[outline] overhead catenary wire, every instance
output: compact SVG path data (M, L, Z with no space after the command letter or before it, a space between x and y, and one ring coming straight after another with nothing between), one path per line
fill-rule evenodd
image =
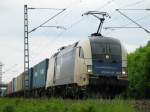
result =
M47 23L54 18L66 10L70 7L72 6L69 5L68 7L63 9L55 8L36 8L30 7L27 9L45 9L56 10L60 10L62 11L58 13L43 23L35 28L34 28L30 31L28 32L30 33L34 31L40 27L41 27L45 24ZM60 26L56 26L56 28L61 28L66 29L64 27Z
M139 27L126 27L131 24L129 23L126 24L121 26L117 26L109 27L105 26L104 29L115 29L118 28L116 29L123 28L141 28ZM135 20L136 21L140 21L149 17L150 17L150 15L147 15L145 16Z
M27 9L32 9L32 10L37 9L41 9L54 10L62 10L64 9L54 8L36 8L30 7Z
M128 4L120 7L117 9L123 9L128 7L132 7L140 4L144 2L145 1L147 0L141 0L131 3ZM111 18L116 12L116 10L115 10L110 14ZM117 20L115 19L114 19L115 21Z
M122 26L118 27L104 27L104 29L108 29L121 28L142 28L140 27L125 27Z
M122 7L122 8L126 8L125 7L127 8L128 7L136 6L144 2L145 1L147 0L140 0L132 3L130 3Z
M61 11L50 18L38 26L34 28L30 31L27 33L30 33L36 30L41 27L47 23L51 20L53 19L60 14L66 10L67 9L62 9Z
M141 10L150 11L150 9L148 8L144 9L118 9L121 10Z
M105 35L111 34L113 31L121 29L127 28L128 25L129 26L131 23L127 23L127 24L117 27L118 26L110 27L105 26L104 29L108 30L109 28L110 32L109 32ZM136 22L139 21L140 21L149 17L150 17L150 15L147 15L145 16L135 20ZM141 27L128 27L128 28L132 29L139 29Z
M48 27L46 28L50 27L54 27L58 29L61 29L66 30L66 28L62 26L40 26L43 27Z
M142 26L138 23L123 13L118 9L115 10L117 11L126 18L130 21L131 21L138 26L145 31L145 32L150 33L150 31Z
M147 0L140 0L123 6L118 8L118 9L123 9L128 7L136 6L143 3L143 2ZM107 33L106 35L110 34L112 31L114 31L114 29L112 30L111 26L110 28L107 27L104 27L104 29L111 29L111 32ZM116 13L116 9L112 13L112 14L109 15L112 17L112 15L114 15ZM123 25L123 26L121 26L122 28L126 26L129 24ZM143 18L141 18L137 20L136 21L142 20ZM117 21L117 18L114 19L115 21ZM149 11L149 9L147 9L145 11L147 10L147 11ZM138 11L139 9L137 9ZM115 27L114 28L115 28ZM117 27L116 27L117 28ZM119 29L119 28L118 28Z
M144 1L148 1L146 0L141 0L131 3L128 4L118 8L119 9L124 9L128 7L131 7L136 6L143 3ZM145 16L141 18L136 20L137 21L139 21L146 18L150 16L150 15L146 16ZM105 35L107 35L113 32L114 31L116 31L114 29L110 28L108 29L111 29L111 32L109 32ZM114 15L116 13L116 9L112 12L113 13L109 15L112 17L112 15ZM118 21L117 20L118 17L114 18L114 21ZM123 27L130 25L128 24L130 23L127 24L120 27ZM148 9L144 11L149 11L149 9ZM105 27L104 28L105 30ZM107 28L106 27L106 29L107 29ZM118 27L118 29L119 29L119 28Z

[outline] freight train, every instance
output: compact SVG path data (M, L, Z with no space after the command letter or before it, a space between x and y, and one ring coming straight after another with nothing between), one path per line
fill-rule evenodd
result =
M57 52L48 59L44 60L38 64L30 68L29 74L23 72L18 76L10 81L8 85L7 92L7 96L17 96L38 97L46 96L71 97L78 98L86 96L113 96L117 95L121 93L126 89L128 85L127 66L127 55L126 51L119 40L114 38L109 37L105 37L98 35L92 36L85 40L77 42L71 45L61 47ZM28 81L26 82L26 78Z

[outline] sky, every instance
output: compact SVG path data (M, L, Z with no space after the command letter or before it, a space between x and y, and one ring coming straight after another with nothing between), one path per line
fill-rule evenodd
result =
M0 26L1 24L0 33L0 60L3 64L3 82L9 82L12 78L17 76L23 71L24 59L23 55L24 51L24 5L27 3L28 7L39 8L52 8L67 9L54 19L46 24L44 25L49 26L62 26L67 29L47 28L40 28L33 32L29 34L30 58L30 66L33 66L42 60L50 57L54 53L62 46L68 45L80 40L83 40L89 38L90 34L96 32L98 25L99 21L91 16L82 16L82 14L88 11L97 11L108 12L111 18L106 20L103 27L117 27L122 26L133 27L137 27L135 24L128 20L116 11L114 9L145 9L150 7L150 0L122 0L105 0L1 0L0 5ZM150 35L142 29L136 28L138 29L103 29L102 34L107 37L113 37L119 39L125 47L129 53L134 52L138 47L143 46L150 40ZM37 9L28 11L29 15L29 30L31 30L39 25L51 17L59 12L58 10ZM125 10L120 10L125 14L134 20L136 20L140 25L149 30L150 30L150 23L149 25L150 17L150 11L140 10Z

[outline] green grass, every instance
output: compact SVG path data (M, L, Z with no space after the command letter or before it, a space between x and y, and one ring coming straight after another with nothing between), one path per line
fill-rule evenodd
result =
M134 110L130 103L127 101L117 99L111 100L90 100L92 99L84 100L71 100L53 99L49 99L51 100L45 99L17 99L13 98L9 99L7 98L3 98L5 99L0 99L0 112L134 112Z

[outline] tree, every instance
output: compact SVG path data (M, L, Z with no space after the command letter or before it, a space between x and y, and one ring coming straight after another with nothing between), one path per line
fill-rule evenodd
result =
M150 45L149 42L146 46L138 48L134 53L130 53L128 56L128 67L129 83L130 81L129 86L129 94L131 97L138 98L150 98Z

